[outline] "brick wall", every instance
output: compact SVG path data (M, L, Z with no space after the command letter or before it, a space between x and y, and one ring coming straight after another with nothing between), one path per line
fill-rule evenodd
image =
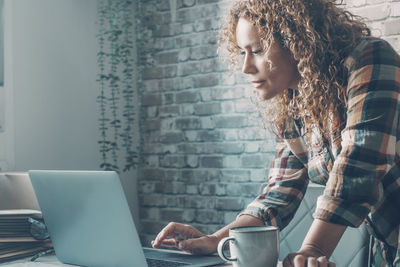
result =
M396 49L396 51L400 52L400 0L345 0L346 6L349 11L364 18L370 28L371 28L373 36L380 37L390 42L392 46Z
M139 5L140 21L138 31L138 47L140 72L141 108L142 163L139 172L139 194L141 225L141 237L144 244L148 246L150 241L169 221L177 221L194 225L206 233L210 233L233 220L239 211L260 192L260 186L264 181L269 162L274 157L274 140L262 128L256 111L246 95L246 84L240 75L230 75L227 66L220 62L217 56L216 36L222 13L229 1L225 0L140 0ZM368 23L372 26L374 34L389 40L399 52L400 44L400 2L380 0L347 0L347 6L356 13L371 19Z

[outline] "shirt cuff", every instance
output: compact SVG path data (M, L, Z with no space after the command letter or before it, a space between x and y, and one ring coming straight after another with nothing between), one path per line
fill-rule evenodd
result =
M318 197L316 210L313 215L314 219L319 219L331 223L343 225L352 227L356 227L360 226L370 211L369 204L365 203L363 204L347 202L340 198L322 195L323 196Z
M243 215L246 215L254 217L260 220L267 226L275 226L279 228L279 223L277 222L277 218L271 213L273 212L269 212L261 208L253 206L250 204L247 208L238 214L237 218L238 218Z

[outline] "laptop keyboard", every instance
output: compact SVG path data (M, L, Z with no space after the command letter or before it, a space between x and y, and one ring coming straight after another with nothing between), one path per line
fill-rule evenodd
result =
M147 258L146 260L149 267L172 267L179 266L190 265L190 264L179 262L172 261L168 261L156 259L151 259Z

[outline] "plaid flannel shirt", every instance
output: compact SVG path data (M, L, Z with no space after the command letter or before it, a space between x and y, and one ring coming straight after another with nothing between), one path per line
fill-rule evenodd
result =
M347 100L347 117L346 123L340 123L340 119L332 120L333 133L329 140L324 141L317 130L304 133L304 129L299 121L294 120L287 122L284 134L277 142L277 154L270 167L267 184L262 193L239 215L246 214L260 218L268 225L275 225L283 229L293 217L305 193L309 181L326 185L323 195L319 197L314 217L332 223L357 227L365 220L373 235L386 244L392 255L391 262L398 256L400 211L400 116L400 57L387 42L376 38L369 37L362 40L345 61L348 72L348 83L345 89ZM311 142L307 143L306 137L310 137ZM338 119L344 114L337 114Z

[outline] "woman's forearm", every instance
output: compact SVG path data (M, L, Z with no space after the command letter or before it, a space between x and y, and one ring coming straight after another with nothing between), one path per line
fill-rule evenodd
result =
M313 251L328 258L331 256L339 241L345 231L347 227L342 225L335 224L329 223L315 218L304 240L299 252L306 252Z
M304 240L299 252L303 251L307 253L311 251L315 252L320 255L323 255L329 258L333 252L347 227L342 225L334 224L326 222L321 220L315 219L312 224ZM263 226L264 224L261 220L255 217L247 215L242 215L236 219L236 220L222 228L213 234L211 234L219 240L229 235L229 229L236 227L249 226Z
M216 237L220 240L225 237L229 235L229 229L236 227L251 226L264 226L264 223L259 219L255 217L248 215L241 215L243 216L239 216L236 220L222 228L213 234L211 235Z

